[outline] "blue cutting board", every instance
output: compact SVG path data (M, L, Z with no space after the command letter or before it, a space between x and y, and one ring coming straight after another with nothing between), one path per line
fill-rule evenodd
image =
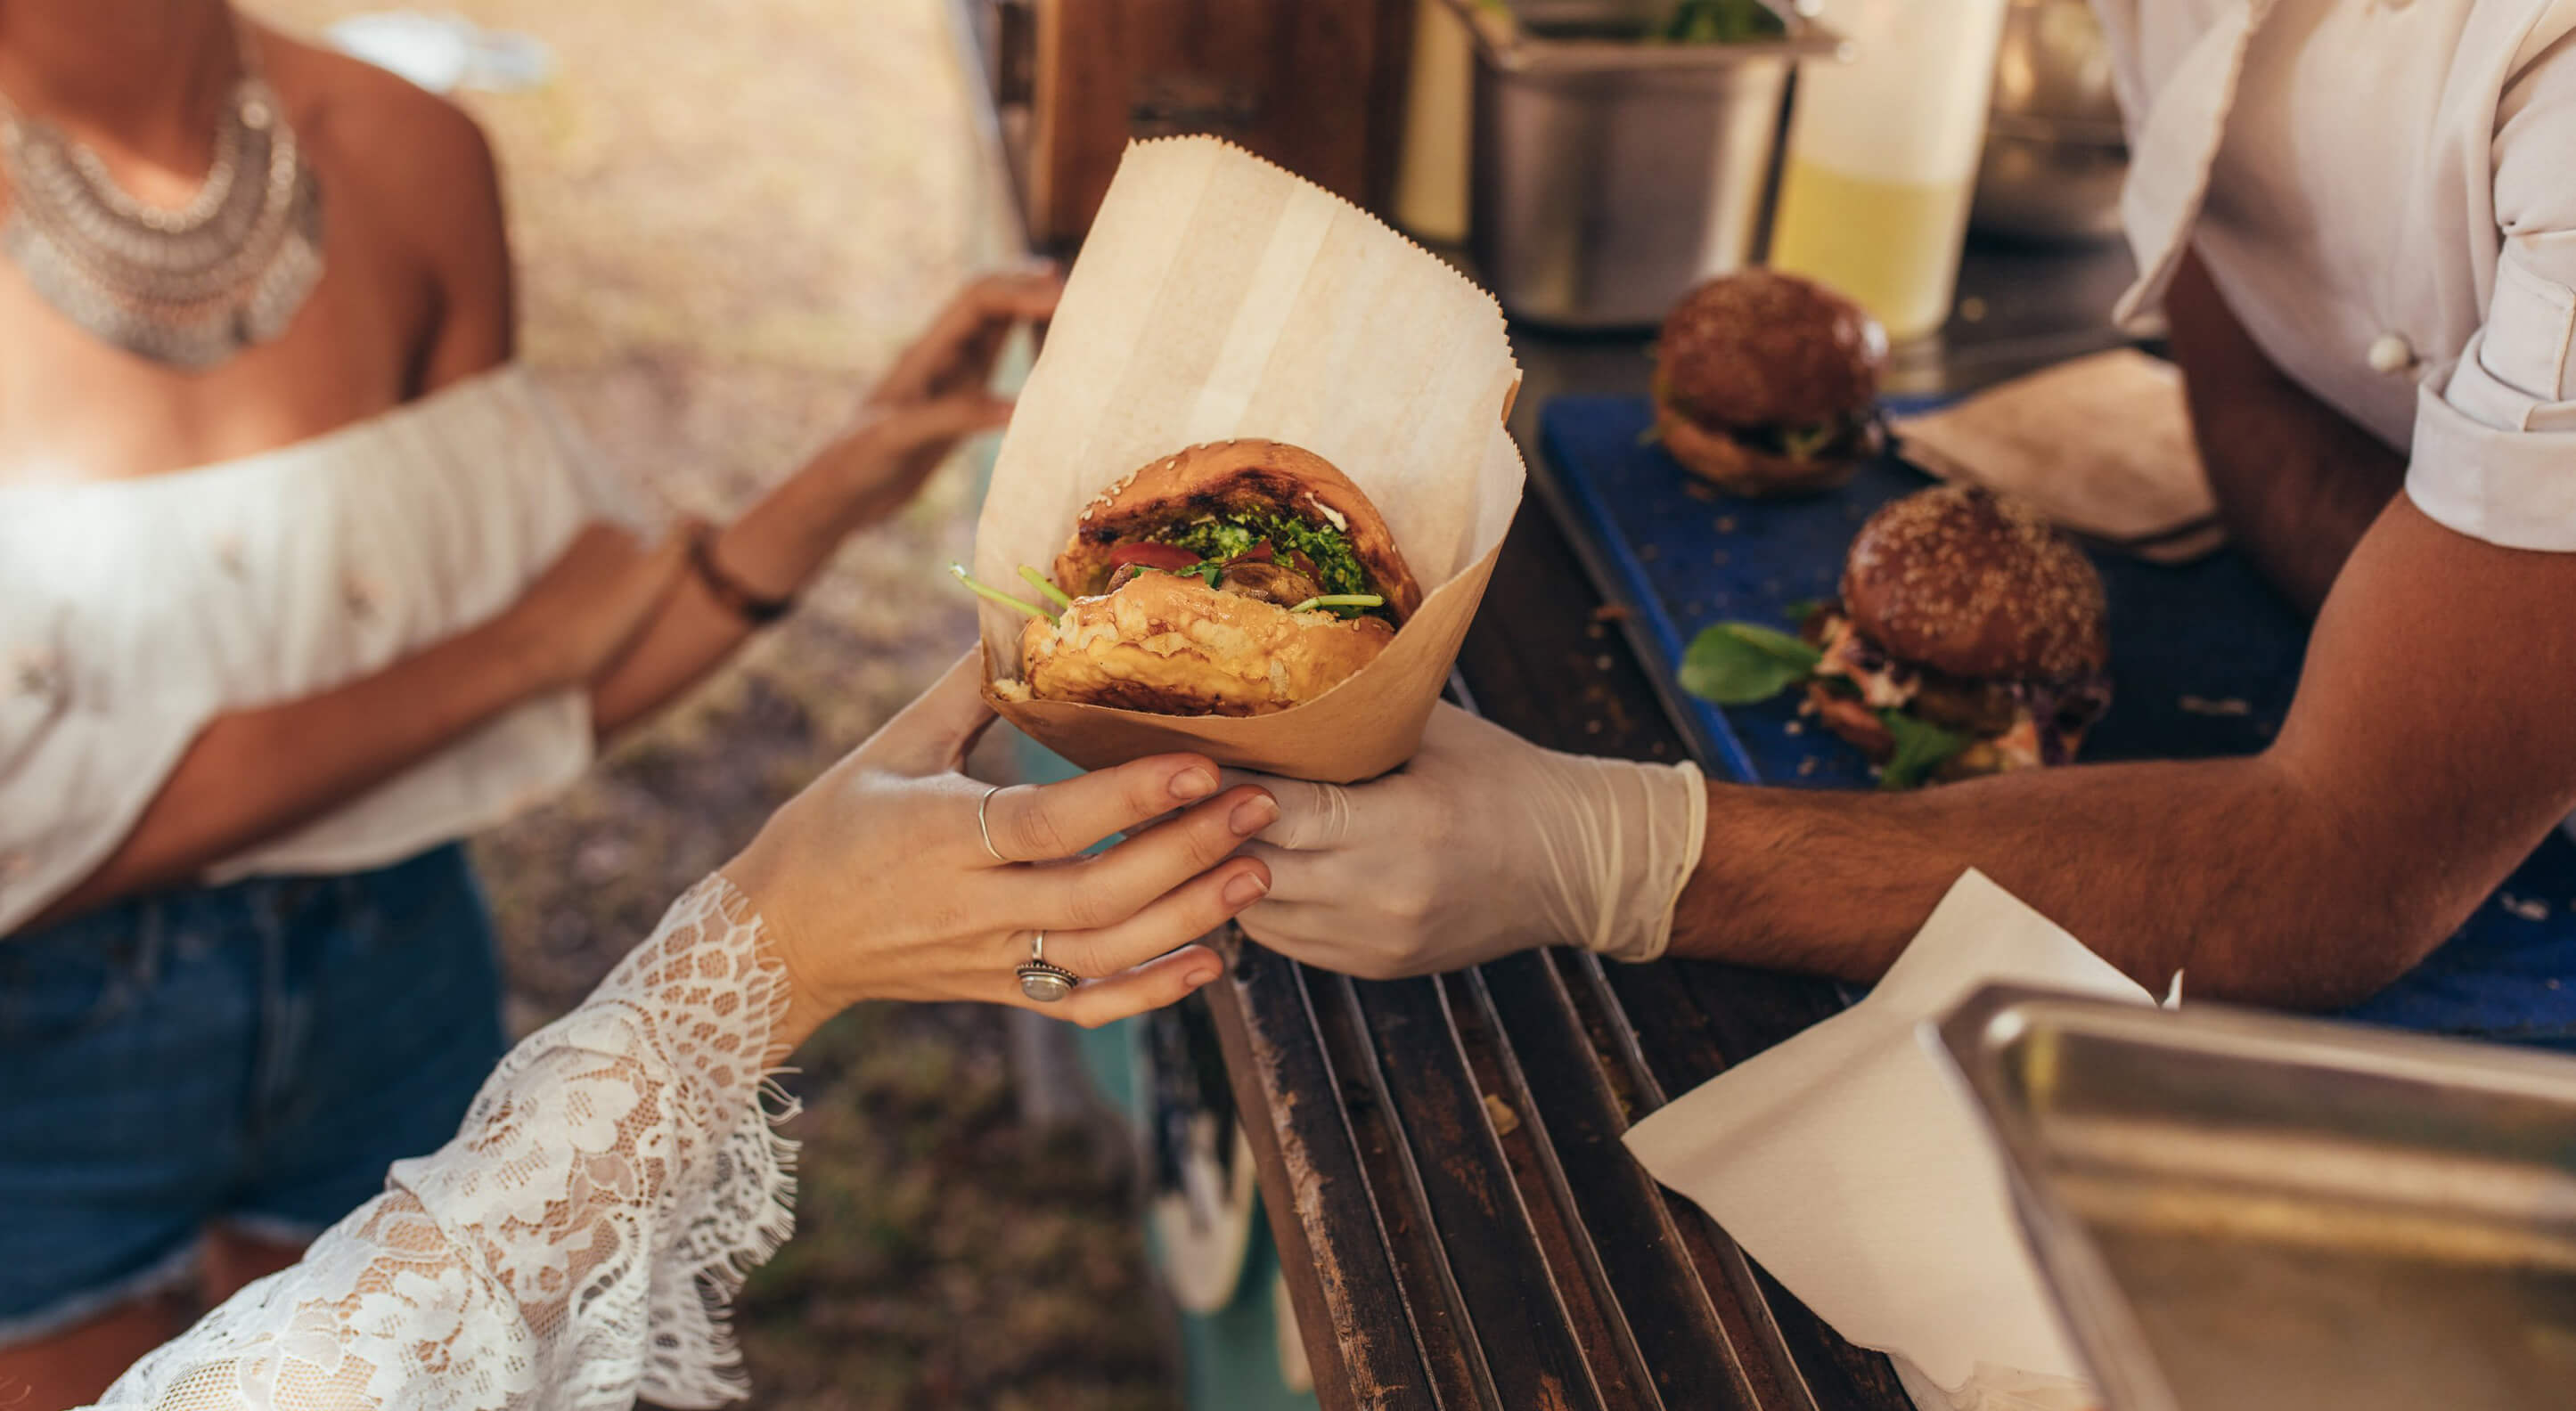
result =
M1672 676L1685 642L1705 625L1732 619L1790 628L1793 603L1833 596L1845 550L1858 525L1882 503L1932 482L1891 456L1865 467L1841 492L1805 500L1757 502L1722 495L1694 480L1646 437L1653 413L1642 398L1557 398L1541 410L1542 437L1555 479L1607 595L1633 614L1633 635L1706 766L1742 781L1817 787L1871 787L1875 781L1859 752L1796 716L1794 696L1725 710L1683 694ZM2083 749L2086 760L2196 758L2257 752L2278 728L2296 687L2308 624L2237 555L2224 549L2187 566L2158 566L2116 554L2095 553L2108 592L2114 703ZM2576 919L2576 844L2554 833L2452 940L2393 988L2352 1012L2352 1017L2386 1025L2576 1049L2576 983Z

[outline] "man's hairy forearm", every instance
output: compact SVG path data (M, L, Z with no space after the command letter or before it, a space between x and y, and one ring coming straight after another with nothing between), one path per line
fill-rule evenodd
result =
M1712 786L1705 858L1677 908L1672 953L1870 981L1884 971L1963 870L1977 867L2158 994L2178 969L2195 995L2313 1009L2349 1003L2385 984L2414 960L2426 899L2410 900L2397 882L2367 894L2339 887L2341 869L2318 864L2338 849L2337 830L2283 772L2259 759L2108 765L2015 774L1901 795Z
M2402 487L2407 463L2402 456L2281 373L2238 324L2195 257L2186 260L2166 301L2174 357L2182 369L2196 444L2228 531L2239 548L2303 611L2316 612L2355 545Z

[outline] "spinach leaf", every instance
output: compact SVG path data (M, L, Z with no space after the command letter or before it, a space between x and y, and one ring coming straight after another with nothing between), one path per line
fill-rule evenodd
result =
M1966 748L1970 741L1966 734L1945 729L1894 708L1881 708L1877 713L1894 741L1893 753L1881 772L1880 787L1886 790L1905 790L1925 784L1931 773Z
M1690 693L1723 705L1749 704L1770 698L1809 675L1821 660L1819 650L1794 636L1749 623L1717 623L1699 633L1686 650L1677 675L1681 686Z

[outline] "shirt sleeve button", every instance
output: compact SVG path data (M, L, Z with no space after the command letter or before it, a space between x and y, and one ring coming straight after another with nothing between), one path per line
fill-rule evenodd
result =
M2374 340L2369 346L2366 356L2368 364L2373 371L2384 374L2403 373L2415 365L2415 353L2407 339L2400 334L2387 333Z

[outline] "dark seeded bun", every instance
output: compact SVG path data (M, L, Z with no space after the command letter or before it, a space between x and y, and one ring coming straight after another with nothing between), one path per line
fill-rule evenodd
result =
M1843 605L1861 632L1898 660L1962 678L2065 682L2102 669L2107 659L2104 589L2092 565L2037 512L2023 502L1969 486L1943 485L1889 503L1868 519L1851 545L1840 589Z
M1360 489L1325 459L1296 446L1266 440L1242 439L1193 446L1137 469L1094 499L1085 509L1055 567L1056 584L1075 596L1098 593L1110 575L1109 552L1120 540L1146 536L1170 524L1216 514L1288 510L1344 529L1375 590L1385 596L1399 621L1410 617L1420 604L1421 592L1380 513Z
M1711 430L1772 425L1811 426L1867 409L1874 403L1887 345L1882 327L1855 303L1806 279L1758 268L1721 276L1693 290L1668 314L1655 350L1657 403Z

